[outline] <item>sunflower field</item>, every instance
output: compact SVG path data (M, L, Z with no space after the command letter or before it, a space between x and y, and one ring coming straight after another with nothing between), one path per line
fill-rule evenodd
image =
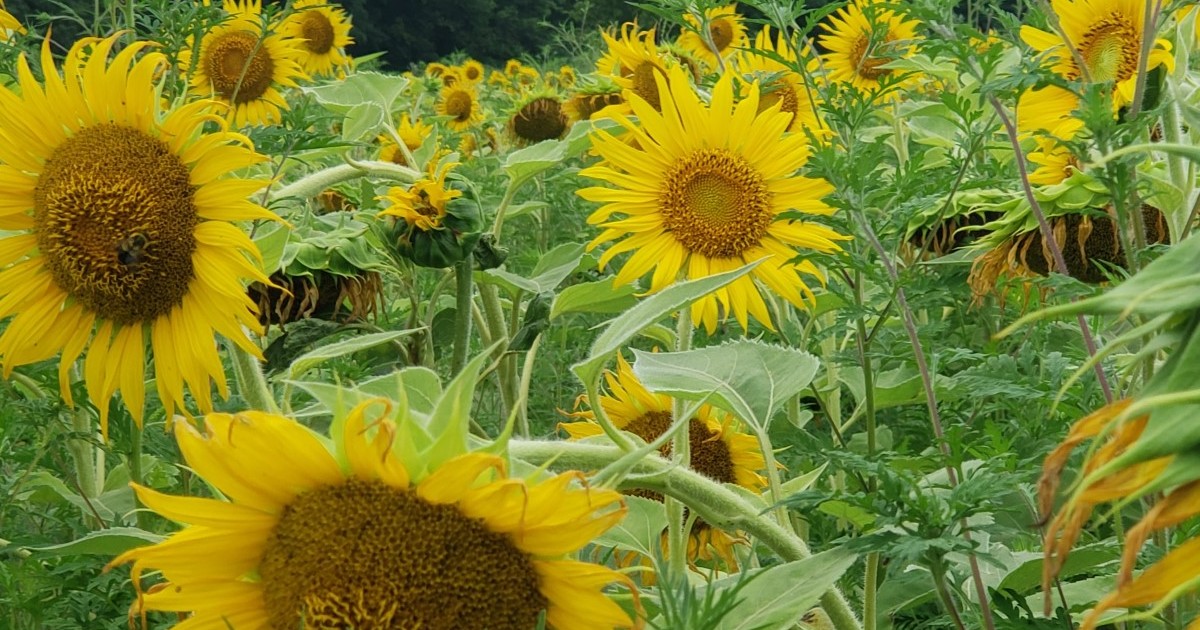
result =
M362 11L327 0L95 0L87 6L15 1L0 17L0 630L166 628L185 630L792 630L1200 629L1200 237L1190 234L1200 220L1200 14L1192 0L835 0L648 0L628 5L628 19L595 29L584 18L540 21L542 46L500 64L464 50L404 67L354 47ZM480 51L516 40L500 28Z

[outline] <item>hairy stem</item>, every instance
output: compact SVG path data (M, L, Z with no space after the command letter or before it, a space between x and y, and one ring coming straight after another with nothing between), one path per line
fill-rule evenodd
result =
M455 265L456 295L455 328L451 373L457 375L465 365L470 346L472 306L473 302L473 256L469 253L465 259Z

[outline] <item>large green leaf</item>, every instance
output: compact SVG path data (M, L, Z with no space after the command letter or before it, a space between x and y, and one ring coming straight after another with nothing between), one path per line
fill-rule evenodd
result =
M288 370L289 376L293 379L328 360L344 356L379 345L391 342L421 330L420 328L402 330L369 334L351 338L326 346L321 347L303 355L292 362Z
M717 628L721 630L748 630L790 628L810 609L817 604L821 596L833 588L840 577L856 560L856 554L840 548L824 552L804 559L749 572L751 580L740 592L741 599L731 613L725 616ZM738 578L729 578L712 583L711 588L730 588Z
M513 152L508 155L503 167L510 180L515 183L524 181L542 172L559 165L567 156L567 144L557 140L547 140Z
M76 540L66 543L42 547L32 547L27 549L40 556L96 555L107 556L114 556L130 549L160 542L166 537L133 527L115 527L91 532Z
M552 291L568 276L576 270L583 255L584 245L576 243L565 243L554 248L541 257L528 279L501 269L490 269L479 273L479 281L492 281L503 286L511 292L518 289L535 294Z
M566 287L557 295L552 305L550 315L551 320L568 313L621 313L638 303L634 295L637 289L634 285L615 286L610 278L596 281L578 284Z
M751 272L764 258L734 270L675 284L643 300L620 316L612 320L594 342L588 358L572 367L572 371L585 383L590 383L598 376L604 365L627 341L669 314L690 305L697 300ZM690 316L690 312L683 315Z
M621 522L596 538L594 544L609 546L628 551L633 551L648 557L653 557L660 549L662 534L668 524L664 506L661 502L629 495L625 500L628 510Z
M706 399L711 403L760 428L766 427L784 402L807 387L816 373L819 363L816 357L806 352L756 341L743 340L686 352L654 353L635 350L634 372L648 389L688 400Z

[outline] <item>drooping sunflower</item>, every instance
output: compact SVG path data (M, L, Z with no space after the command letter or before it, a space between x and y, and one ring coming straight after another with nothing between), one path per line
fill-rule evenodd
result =
M605 203L587 219L603 230L588 247L616 240L600 257L602 267L622 252L634 252L614 278L617 285L630 283L653 270L649 293L658 292L682 276L692 279L739 268L749 262L765 259L754 271L692 305L692 319L714 332L721 312L732 313L745 330L750 316L771 328L770 315L754 279L799 308L815 298L800 273L824 280L822 272L809 260L797 260L800 248L823 252L839 251L838 241L848 238L821 224L780 216L793 210L803 214L828 215L834 210L820 199L833 189L828 182L795 174L808 159L809 149L804 135L786 132L791 116L775 107L759 113L759 87L752 83L744 99L734 105L732 74L726 74L713 86L711 105L702 103L683 69L674 67L668 78L656 77L662 113L635 92L625 92L638 122L619 115L615 117L626 132L621 140L604 131L593 134L593 150L604 162L580 173L617 186L584 188L578 193L587 200ZM637 141L632 148L625 138Z
M735 484L760 493L767 483L760 472L765 470L766 464L756 438L737 429L739 423L731 416L707 404L701 406L689 421L690 468L717 482ZM632 433L647 442L657 440L673 423L673 399L667 395L650 392L637 378L628 362L620 356L617 373L605 372L609 392L600 397L601 406L609 420L619 429ZM732 551L737 537L698 520L690 535L688 557L694 561L720 559L730 568L736 568L736 557ZM583 421L562 423L558 426L572 439L581 439L604 434L592 410L571 413ZM661 501L663 496L647 491L635 491L631 494ZM670 457L671 447L669 442L660 449L664 457Z
M145 347L151 345L157 391L168 418L184 405L185 383L200 410L210 411L212 382L223 397L229 393L214 337L217 333L256 357L262 355L242 329L260 331L253 304L245 295L242 279L267 280L250 258L259 258L258 248L231 221L278 218L246 198L266 183L228 175L265 160L239 135L222 129L203 133L214 114L212 101L198 101L164 112L152 78L167 60L143 41L129 45L108 62L116 37L80 40L66 55L61 76L45 40L41 63L44 86L35 80L24 55L18 61L20 94L0 87L0 216L0 228L9 232L0 242L0 319L11 318L0 338L0 357L6 377L14 367L61 355L59 372L63 399L71 403L69 370L86 351L83 373L89 398L99 409L102 430L106 431L110 399L118 391L137 424L143 421L146 373Z
M779 103L780 110L793 115L788 130L793 131L807 129L819 137L829 132L818 114L815 88L807 84L803 76L795 70L799 67L796 41L789 42L780 32L776 41L772 39L770 26L764 26L756 36L753 47L739 52L735 61L739 72L765 81L760 94L759 110L763 111Z
M297 86L297 80L306 78L299 61L303 56L300 41L264 27L260 15L260 0L226 1L225 8L230 17L207 32L197 44L193 39L179 55L192 88L200 96L220 101L228 105L226 117L235 126L277 124L281 119L281 111L290 108L279 89Z
M425 140L433 131L433 127L419 120L413 122L408 113L404 113L396 129L397 133L410 153L415 151L421 147ZM384 134L378 137L381 144L380 148L379 159L403 165L407 164L404 154L390 134Z
M476 126L484 119L483 111L474 88L468 85L457 84L444 87L441 91L436 110L439 115L451 117L447 124L452 130L463 131Z
M724 57L747 45L746 27L737 11L737 4L731 4L706 10L704 25L690 12L685 14L684 18L690 28L684 28L679 36L678 44L709 67L715 69L718 65L718 57ZM700 34L706 24L711 42Z
M569 121L562 101L553 91L542 91L528 96L517 103L507 123L508 132L522 146L547 140L561 138L568 130Z
M1055 72L1064 78L1095 83L1115 83L1112 96L1114 111L1133 101L1143 35L1146 0L1052 0L1052 6L1066 38L1025 24L1021 30L1021 38L1038 53L1042 53ZM1175 66L1169 41L1157 37L1147 60L1147 72L1164 65L1169 71ZM1085 73L1077 64L1072 46L1084 64Z
M312 76L332 76L337 70L345 71L349 62L344 49L355 41L350 35L351 19L339 5L323 0L293 0L292 11L280 24L279 31L284 36L299 40L300 60L303 70Z
M432 177L420 180L409 187L391 187L380 199L391 204L380 213L381 216L393 216L405 220L409 226L425 231L439 229L446 214L447 205L451 200L462 196L461 191L446 187L446 177L458 163L447 162Z
M917 20L905 20L903 15L885 7L884 0L854 0L840 9L820 26L827 32L819 37L819 43L828 51L821 56L830 81L849 84L864 92L879 92L883 83L892 75L893 70L879 67L896 59L910 56L915 50ZM898 83L904 85L913 82L913 76Z
M569 557L625 516L619 493L587 487L581 475L567 472L541 481L508 478L505 460L491 454L467 451L437 465L398 456L392 442L398 431L381 399L360 404L346 417L331 451L321 437L291 419L256 411L206 416L202 431L185 422L175 423L175 436L188 465L231 501L166 495L135 484L136 495L149 508L187 526L161 543L128 551L114 560L112 566L132 562L135 586L145 571L160 571L166 581L139 595L134 614L153 610L192 614L175 628L391 628L529 630L544 612L548 626L557 630L595 630L632 627L628 615L602 592L607 585L629 581L610 569ZM370 410L383 407L383 415L369 418Z

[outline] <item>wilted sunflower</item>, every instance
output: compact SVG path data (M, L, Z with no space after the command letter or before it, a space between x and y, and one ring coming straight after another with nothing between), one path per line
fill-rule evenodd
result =
M482 108L479 102L475 89L467 85L452 85L442 88L437 106L437 114L451 117L448 123L449 127L457 132L469 129L479 124L484 118Z
M760 473L766 465L756 438L737 430L737 421L731 416L705 403L689 421L690 467L697 472L719 483L735 484L759 493L766 487L766 480ZM671 427L673 399L667 395L650 392L637 378L628 362L620 356L617 373L605 372L609 392L599 398L605 414L617 429L633 433L648 443L656 440ZM687 556L693 561L719 559L730 569L736 568L737 564L733 548L735 537L698 520L690 534ZM603 430L595 421L595 413L589 410L570 414L584 421L563 423L558 426L573 439L581 439L604 434ZM661 501L663 497L655 492L633 491L634 495ZM664 457L670 457L672 447L668 441L660 450Z
M350 36L351 20L339 5L323 0L294 0L292 6L293 12L284 19L279 28L280 34L299 40L300 60L304 71L313 76L328 76L347 67L349 62L343 49L354 41Z
M1066 38L1028 25L1022 26L1021 38L1037 52L1043 53L1055 72L1067 79L1081 79L1094 83L1116 82L1112 97L1114 111L1132 102L1135 90L1137 71L1145 26L1143 22L1147 0L1052 0L1052 5ZM1175 66L1168 40L1159 38L1154 41L1147 63L1147 72L1164 65L1169 71ZM1087 71L1082 73L1069 47L1075 48ZM1047 92L1046 96L1061 95L1061 91Z
M601 592L607 585L629 581L610 569L568 557L624 518L620 494L588 487L579 473L565 473L540 481L508 478L503 458L471 451L438 464L399 457L392 443L398 428L388 417L366 417L370 408L386 409L382 400L361 403L346 417L330 451L322 437L290 419L253 410L235 415L210 413L200 431L187 422L175 423L175 436L188 465L231 500L170 496L135 484L136 495L149 509L188 526L161 543L127 551L111 564L132 563L135 586L145 571L160 571L166 581L139 595L134 612L163 611L192 614L175 628L388 628L529 630L544 612L547 625L558 630L606 630L633 626L625 611Z
M239 133L202 131L213 118L211 101L199 101L165 112L151 78L164 67L164 55L144 52L150 44L137 41L108 61L117 37L80 40L65 56L63 76L53 62L48 39L43 43L41 69L46 85L37 84L24 56L18 61L20 94L0 88L0 224L7 234L0 243L0 319L11 317L0 339L0 355L6 376L15 367L61 355L59 372L63 399L71 402L70 369L87 350L83 374L90 399L99 409L102 430L106 431L110 399L118 390L136 423L142 423L144 412L147 340L152 348L156 387L167 417L184 404L184 383L202 411L211 410L211 383L224 397L229 393L214 337L218 333L256 357L261 355L242 328L260 331L253 305L245 295L242 279L267 280L250 259L260 255L252 241L228 221L278 218L245 198L265 182L225 177L263 160Z
M285 87L297 87L296 81L306 77L298 62L302 55L299 40L265 29L260 16L260 0L226 0L224 7L231 17L206 32L197 46L194 40L179 54L191 86L200 95L229 104L226 117L235 126L276 124L281 120L281 109L288 109L288 105L279 89Z
M426 139L433 131L433 127L419 120L414 123L408 113L404 113L396 129L397 133L410 153L415 151L421 147ZM381 144L379 158L383 161L387 161L403 165L407 164L404 155L390 134L383 134L378 137Z
M446 187L446 177L458 163L449 162L443 165L432 177L418 181L410 187L391 187L380 199L391 204L380 213L381 216L392 216L404 219L411 226L424 231L439 229L446 214L446 206L451 200L463 195L460 191Z
M525 98L517 104L514 112L507 122L508 132L517 140L518 144L526 145L546 140L561 138L567 131L569 122L561 100L554 93L544 91Z
M760 96L759 108L761 112L779 103L780 110L793 115L788 130L795 131L806 129L819 137L829 132L818 115L815 101L815 87L806 84L804 77L796 70L798 65L796 41L790 42L779 32L777 41L772 40L770 26L764 26L756 36L753 47L739 52L736 61L738 71L749 75L753 78L763 78L764 82Z
M822 225L779 216L793 210L807 214L828 215L834 211L820 199L833 190L828 181L795 175L808 159L809 149L804 135L785 133L791 116L774 107L760 113L758 84L749 86L745 99L734 105L731 73L723 76L713 87L711 105L705 105L694 91L683 68L674 67L668 79L656 78L662 101L662 115L636 93L626 92L638 122L615 116L626 132L621 140L604 131L593 134L593 149L604 161L584 170L580 174L614 184L617 188L593 187L578 191L587 200L605 203L587 221L604 229L588 247L615 240L599 259L602 267L620 253L634 251L614 280L619 285L630 283L653 270L649 293L660 291L683 275L693 279L735 269L764 258L753 272L693 304L692 319L714 332L722 309L746 328L749 315L771 328L770 315L754 278L798 308L815 299L800 273L824 280L822 272L809 260L795 260L801 248L824 252L839 251L836 241L848 238ZM624 141L629 137L636 141L636 149Z
M717 67L718 57L724 57L747 45L746 27L742 20L742 16L736 12L737 4L730 4L725 6L712 8L705 12L705 20L711 40L711 46L707 39L703 37L700 31L703 27L694 15L689 12L683 16L690 28L683 28L677 43L694 56L713 68Z
M903 15L883 7L887 4L882 0L854 0L840 9L820 26L827 32L819 38L820 45L829 50L821 56L830 81L849 84L865 92L877 92L894 70L879 67L896 59L909 56L914 50L913 42L917 39L915 31L918 21L904 19ZM910 79L901 83L910 83Z

